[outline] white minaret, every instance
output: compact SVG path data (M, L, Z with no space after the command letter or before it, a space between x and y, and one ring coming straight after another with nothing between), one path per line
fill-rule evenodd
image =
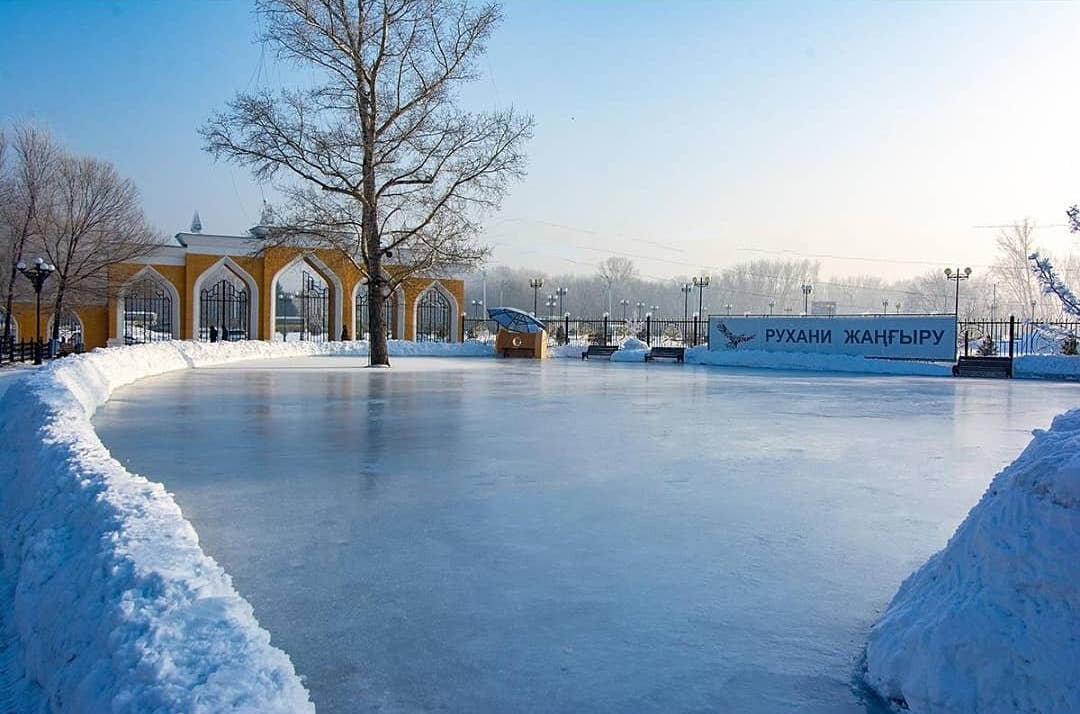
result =
M191 233L201 233L202 229L202 225L198 211L195 211L192 220L190 230Z

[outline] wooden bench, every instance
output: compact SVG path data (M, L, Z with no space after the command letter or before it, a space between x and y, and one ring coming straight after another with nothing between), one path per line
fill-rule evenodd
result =
M645 357L646 362L658 359L673 359L680 363L684 362L685 347L661 347L653 347Z
M586 351L582 351L582 360L586 360L591 357L606 357L610 359L611 355L619 349L619 346L609 345L589 345Z

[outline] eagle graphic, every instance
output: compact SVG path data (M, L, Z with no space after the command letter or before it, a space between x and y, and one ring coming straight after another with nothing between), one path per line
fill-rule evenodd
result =
M754 334L738 335L732 332L723 322L718 322L718 331L726 338L728 349L737 349L740 344L754 339Z

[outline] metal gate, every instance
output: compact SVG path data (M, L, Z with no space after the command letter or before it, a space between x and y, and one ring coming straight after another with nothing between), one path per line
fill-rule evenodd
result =
M211 327L216 327L218 331L218 339L222 341L232 341L249 339L249 297L246 287L236 285L225 277L211 286L200 291L200 313L199 340L210 340Z
M368 286L362 286L357 294L355 304L355 328L356 339L366 339L369 332L368 297ZM384 320L387 338L397 338L397 322L398 304L397 295L393 293L384 300Z
M76 313L72 310L65 308L61 313L58 326L58 334L60 345L67 345L73 347L84 343L82 322ZM49 333L51 336L54 325L50 323L50 329Z
M172 320L173 310L172 298L163 286L152 280L144 280L130 287L123 297L122 323L122 333L125 344L133 344L172 340L174 336Z
M323 342L329 340L329 288L324 284L319 283L311 273L304 269L301 278L301 290L296 293L287 293L279 289L276 298L275 331L280 333L285 341L293 340Z
M451 307L449 301L437 290L432 289L427 291L421 298L418 304L416 321L417 327L416 341L445 342L451 341Z

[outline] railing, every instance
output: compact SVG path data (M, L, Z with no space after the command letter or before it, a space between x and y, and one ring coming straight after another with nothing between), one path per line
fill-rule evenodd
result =
M635 337L651 345L666 346L690 346L707 343L707 319L658 318L647 316L642 320L602 318L597 319L569 317L542 319L547 328L549 342L554 345L577 344L598 344L603 345L616 344L630 337ZM493 339L499 328L495 322L489 319L467 317L462 319L462 333L465 340L489 341Z
M16 341L12 338L4 339L0 337L0 364L20 362L30 362L34 360L35 350L35 343L32 341ZM42 345L42 353L44 356L45 346Z
M958 355L963 356L973 356L977 355L1011 357L1029 355L1062 354L1075 349L1075 342L1070 348L1068 344L1070 335L1080 335L1080 322L1057 322L1041 323L1011 319L1000 321L961 321L958 325Z

